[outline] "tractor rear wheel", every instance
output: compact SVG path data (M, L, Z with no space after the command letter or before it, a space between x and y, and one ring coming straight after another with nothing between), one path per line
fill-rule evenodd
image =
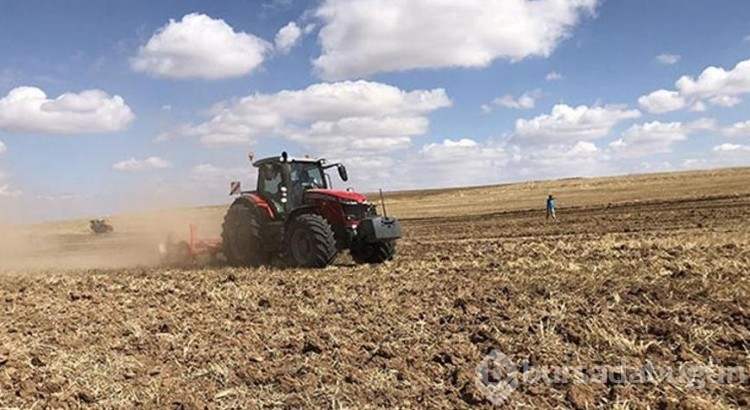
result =
M392 260L395 254L395 242L391 241L384 241L386 242L353 244L350 250L351 258L358 264L362 264L366 263L371 264L377 264Z
M254 205L244 202L236 202L230 207L225 216L222 229L223 252L230 266L258 266L269 262L271 256L263 248L261 221L262 216Z
M322 268L333 262L337 255L336 243L333 230L327 220L318 214L303 214L297 216L290 222L285 234L285 247L289 262L292 266L316 268Z

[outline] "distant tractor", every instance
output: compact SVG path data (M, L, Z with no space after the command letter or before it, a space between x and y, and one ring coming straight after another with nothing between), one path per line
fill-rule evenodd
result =
M230 266L256 266L269 263L276 255L283 255L291 266L320 268L331 264L341 251L348 249L354 262L377 264L393 259L397 240L401 235L400 222L395 218L379 215L375 205L367 201L364 195L348 190L333 190L330 177L325 171L335 167L342 181L348 181L347 171L343 164L327 164L324 159L290 158L285 151L281 156L261 159L252 164L259 170L256 191L242 191L237 183L232 183L232 191L239 196L228 209L222 227L222 252Z
M101 234L113 232L114 227L102 219L95 219L90 221L90 228L94 234Z

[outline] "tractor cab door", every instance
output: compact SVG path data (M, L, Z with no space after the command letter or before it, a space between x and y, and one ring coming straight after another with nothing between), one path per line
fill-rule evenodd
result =
M281 200L283 196L282 189L284 186L282 170L280 164L264 164L259 169L259 174L257 190L259 196L268 202L272 208L277 219L285 214L285 209L284 204Z

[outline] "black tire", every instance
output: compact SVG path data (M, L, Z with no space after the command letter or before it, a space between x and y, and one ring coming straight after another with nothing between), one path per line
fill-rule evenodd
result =
M327 220L318 214L303 214L295 217L289 224L285 233L285 247L289 264L296 267L321 268L330 264L335 260L337 253L336 243L333 230Z
M391 241L384 241L386 242L353 244L350 253L354 261L358 264L379 264L393 259L396 251L395 242Z
M258 266L268 263L270 259L269 253L263 248L262 225L265 221L256 207L252 204L243 201L232 204L226 213L222 227L223 252L230 266Z

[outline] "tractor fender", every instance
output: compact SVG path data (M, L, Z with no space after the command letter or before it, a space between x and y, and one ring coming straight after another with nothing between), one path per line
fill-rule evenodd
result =
M233 204L238 203L245 203L256 208L263 214L267 215L270 221L274 219L274 213L272 207L263 199L255 193L246 193L241 196L234 201Z

